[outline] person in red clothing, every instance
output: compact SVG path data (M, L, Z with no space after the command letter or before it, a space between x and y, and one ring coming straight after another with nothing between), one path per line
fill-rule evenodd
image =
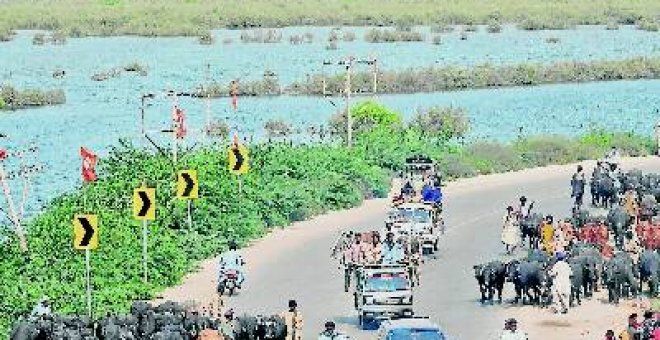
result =
M616 340L613 330L607 330L604 340Z

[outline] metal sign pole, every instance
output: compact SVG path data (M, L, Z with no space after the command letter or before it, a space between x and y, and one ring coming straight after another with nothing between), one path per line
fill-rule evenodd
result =
M90 259L91 255L89 249L85 249L86 265L86 283L87 303L88 317L92 319L92 294L91 290L90 267Z
M238 184L239 194L242 194L242 190L243 184L242 178L239 174L238 176Z
M144 283L148 283L148 268L147 264L148 256L147 250L148 242L147 237L148 239L148 227L147 229L148 224L147 220L143 220L142 226L143 250L143 277Z
M192 218L191 208L192 204L191 199L188 199L187 202L187 208L188 220L189 228L192 228L193 221Z

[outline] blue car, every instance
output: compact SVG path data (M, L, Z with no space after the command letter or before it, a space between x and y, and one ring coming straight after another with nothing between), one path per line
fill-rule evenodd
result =
M386 320L381 323L378 333L378 340L448 340L447 338L438 325L432 322L427 318L404 318L402 319Z

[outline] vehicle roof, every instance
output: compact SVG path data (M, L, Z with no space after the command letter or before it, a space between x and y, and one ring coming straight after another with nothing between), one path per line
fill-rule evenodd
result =
M401 210L402 209L418 209L431 210L432 206L431 205L420 202L406 202L408 203L403 203L398 206L397 209Z
M380 326L386 331L397 329L423 329L436 330L441 331L440 327L436 324L430 320L426 318L405 318L401 319L385 320Z

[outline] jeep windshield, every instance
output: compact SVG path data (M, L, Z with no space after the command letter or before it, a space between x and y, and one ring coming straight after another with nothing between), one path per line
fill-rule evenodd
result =
M366 281L365 287L365 291L370 292L391 292L395 291L408 290L409 288L408 280L404 274L375 274L368 277Z
M387 339L388 340L446 340L443 334L436 330L426 329L396 329L388 332Z
M430 223L431 219L429 214L427 210L421 209L400 209L400 219L407 222L426 223Z

